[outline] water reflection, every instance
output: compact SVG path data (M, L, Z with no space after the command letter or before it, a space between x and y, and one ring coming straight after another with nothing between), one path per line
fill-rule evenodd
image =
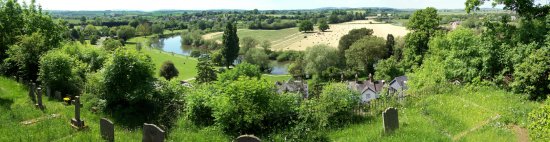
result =
M167 52L172 52L176 54L185 55L183 56L188 56L190 55L192 51L192 47L188 46L182 46L181 43L181 36L172 36L174 37L162 38L161 38L157 40L153 40L152 44L151 42L151 47L160 49Z

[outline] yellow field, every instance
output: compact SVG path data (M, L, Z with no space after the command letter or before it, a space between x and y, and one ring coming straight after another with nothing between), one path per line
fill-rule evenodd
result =
M369 20L360 20L338 24L331 24L329 30L325 32L321 32L316 29L314 32L308 33L304 33L298 32L297 28L278 30L239 30L238 34L240 38L248 36L261 40L270 40L272 43L272 49L277 50L293 50L302 51L309 47L320 44L328 45L336 48L341 37L354 29L365 28L374 29L374 35L385 38L388 34L392 34L396 37L400 37L404 36L409 32L406 28L389 24L382 24ZM202 36L206 39L215 39L220 40L223 33L219 32L217 33L212 33Z

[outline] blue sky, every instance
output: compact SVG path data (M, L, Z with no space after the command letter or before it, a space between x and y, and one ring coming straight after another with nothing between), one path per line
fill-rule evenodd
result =
M438 8L439 9L463 9L465 0L35 0L47 10L142 10L147 11L167 9L190 10L226 9L252 9L256 8L261 10L284 9L308 9L324 7L380 7L403 8L424 8L429 6ZM484 7L492 7L488 5Z

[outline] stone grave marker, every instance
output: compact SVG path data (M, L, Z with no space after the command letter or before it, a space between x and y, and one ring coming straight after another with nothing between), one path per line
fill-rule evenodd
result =
M57 91L55 91L55 99L60 100L62 100L61 92Z
M46 96L51 97L51 90L49 86L46 86Z
M143 130L142 142L163 142L164 140L165 135L165 131L161 129L155 125L154 124L150 124L144 123Z
M114 124L109 120L105 118L102 118L100 121L100 125L101 137L105 140L110 142L114 142Z
M39 86L36 90L36 101L37 99L35 106L40 109L43 109L42 96L42 88L40 87Z
M261 140L257 137L253 135L243 135L239 136L238 138L236 138L235 142L261 142Z
M75 116L71 121L72 126L75 128L80 129L85 127L85 125L83 120L81 120L80 115L80 108L82 105L80 102L80 96L75 96L75 100L74 98L73 103L75 107Z
M29 92L29 96L33 102L36 102L35 98L35 94L36 84L35 83L31 83L30 85Z
M383 112L383 124L385 133L389 133L394 131L395 130L399 128L398 110L392 107L391 107L387 109Z

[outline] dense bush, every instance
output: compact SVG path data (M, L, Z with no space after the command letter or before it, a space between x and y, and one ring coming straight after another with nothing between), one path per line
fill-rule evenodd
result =
M550 100L547 100L546 103L539 108L529 113L529 121L530 123L528 127L529 129L529 135L531 139L531 140L538 141L550 141Z
M290 50L291 51L284 51L276 52L278 56L276 56L276 60L279 62L292 61L294 61L302 57L303 56L303 52Z
M352 69L358 70L362 70L362 71L370 74L374 74L374 65L380 60L385 58L388 50L385 46L386 42L383 38L371 36L366 36L354 42L345 52L346 65Z
M373 30L372 29L362 28L360 29L354 29L348 32L349 33L345 35L340 38L338 48L341 54L341 56L344 56L345 51L350 48L350 46L358 40L363 38L364 37L369 36L373 34Z
M235 68L228 70L225 72L219 75L219 82L223 83L237 80L240 76L255 78L261 78L261 71L258 66L253 65L245 62L238 65Z
M511 86L517 92L526 93L530 95L530 99L535 100L542 100L547 98L550 93L550 47L544 47L533 52L525 59L523 63L519 64L516 68L516 70L513 75L515 79Z
M214 124L214 118L212 115L212 107L208 104L211 100L216 94L216 90L217 90L216 86L212 85L204 84L206 85L200 85L193 88L190 92L185 98L185 116L196 125L201 126L208 126Z
M84 63L86 63L86 72L95 72L103 67L105 61L107 60L108 56L105 50L104 50L97 48L82 45L74 42L69 42L71 43L67 43L61 48L62 52L63 52L80 61Z
M245 62L256 65L261 69L259 70L265 71L269 69L269 61L270 63L268 56L264 51L263 49L253 48L252 49L248 49L250 50L245 54L244 59Z
M179 74L179 72L172 61L165 61L162 65L159 74L167 80L171 80L173 78L178 76Z
M376 65L374 78L377 80L384 80L388 82L392 80L396 77L401 76L405 74L404 70L403 70L398 61L395 57L390 57L390 58L383 60L379 61L377 65Z
M194 32L186 32L182 33L181 38L182 38L181 41L182 45L189 45L196 46L196 47L200 46L204 44L204 41L201 34L197 31L192 31Z
M342 58L338 55L338 50L334 48L324 45L318 45L311 47L307 48L305 52L304 61L306 64L304 68L306 73L317 75L321 75L323 70L324 71L326 70L330 67L338 67L342 66L340 59Z
M112 39L108 39L104 41L103 42L103 48L108 51L114 51L119 48L123 47L122 43L118 40Z
M53 49L53 47L47 44L46 41L45 36L39 33L34 33L31 35L27 35L20 37L20 41L15 44L16 45L11 46L7 52L9 56L8 60L13 61L18 69L18 73L17 74L21 77L26 80L36 80L38 76L39 66L39 58L49 50Z
M319 118L320 126L338 125L352 122L352 116L356 114L354 114L354 110L358 109L358 107L360 100L360 95L358 92L348 89L347 85L342 83L333 83L324 87L322 92L319 97L319 103L322 113L324 113L324 117Z
M288 28L296 27L296 22L294 21L275 21L275 22L270 24L266 22L255 21L255 22L250 23L248 27L250 29L255 29L272 30L278 30Z
M79 74L83 64L79 61L74 59L69 55L62 52L58 50L54 50L47 53L43 55L40 59L40 64L39 79L43 86L47 86L51 88L50 89L61 92L63 94L69 94L73 96L80 95L81 89L83 85L83 79Z

